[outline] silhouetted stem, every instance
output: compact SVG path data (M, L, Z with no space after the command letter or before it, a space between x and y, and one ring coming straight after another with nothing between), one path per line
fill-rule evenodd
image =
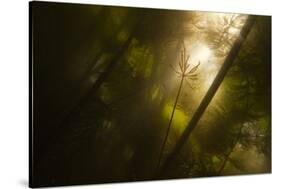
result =
M179 98L183 83L184 79L184 76L182 76L180 84L177 95L173 108L171 116L169 122L165 137L160 150L160 153L157 165L157 171L160 166L161 161L163 154L164 149L168 138L169 133L172 123L173 118L177 104Z

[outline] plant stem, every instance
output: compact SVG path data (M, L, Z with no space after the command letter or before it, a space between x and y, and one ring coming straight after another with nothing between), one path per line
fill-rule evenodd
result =
M169 133L172 123L173 118L175 111L177 103L179 98L183 83L184 79L184 76L182 76L180 84L177 95L173 108L170 120L169 121L168 127L166 133L163 144L162 144L159 157L157 164L157 170L159 169L161 161L163 154L164 148L166 144L168 137Z

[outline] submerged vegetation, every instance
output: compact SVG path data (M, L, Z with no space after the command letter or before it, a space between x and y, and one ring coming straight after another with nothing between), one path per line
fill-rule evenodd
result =
M271 172L271 17L204 12L80 5L33 2L32 6L33 20L34 99L33 140L33 183L37 186L128 181L178 178L186 178ZM228 61L230 67L225 70L219 83L215 78ZM209 97L209 102L204 100L211 89L214 95ZM206 109L196 114L204 102ZM251 25L247 24L252 16L254 20ZM193 122L195 114L198 120ZM247 34L242 32L247 29Z

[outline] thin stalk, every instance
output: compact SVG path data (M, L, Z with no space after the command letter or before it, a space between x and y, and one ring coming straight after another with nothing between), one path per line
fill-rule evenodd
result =
M179 98L183 83L184 79L184 75L183 77L182 75L180 85L178 91L175 102L173 108L171 116L169 122L168 126L164 140L164 142L162 144L159 157L157 165L157 170L159 169L163 154L164 149L168 138L169 133L172 123L172 122L174 115L177 104Z

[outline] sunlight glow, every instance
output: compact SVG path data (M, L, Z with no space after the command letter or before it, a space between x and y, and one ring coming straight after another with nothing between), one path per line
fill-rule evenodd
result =
M210 57L212 54L211 50L207 47L208 46L201 43L198 43L195 47L191 52L191 60L192 64L197 64L199 62L203 63L208 61Z
M219 61L216 58L214 54L214 50L210 49L207 44L202 41L198 42L194 42L196 43L190 47L185 47L188 48L191 55L190 62L193 66L194 65L198 64L199 61L201 64L199 68L199 82L200 84L199 89L199 93L198 97L205 93L209 88L213 81L220 67Z
M245 21L246 16L236 14L214 13L198 13L197 18L192 23L194 35L184 39L184 43L187 54L190 56L188 63L190 64L189 69L190 70L200 62L196 75L196 79L187 77L184 89L183 89L187 94L191 92L195 94L197 100L199 101L202 97L207 91L210 87L214 80L226 56L231 48L234 41L239 35L240 30L243 25ZM181 71L177 64L180 60L180 56L178 54L176 62L172 63L173 71L171 76L168 81L168 85L176 89L178 85L180 77L176 74ZM217 98L222 95L216 95L216 99ZM222 34L220 38L219 34ZM221 45L221 39L223 42ZM178 53L180 55L180 49Z
M236 28L232 27L231 26L228 30L228 33L232 35L237 35L238 34L240 30Z

